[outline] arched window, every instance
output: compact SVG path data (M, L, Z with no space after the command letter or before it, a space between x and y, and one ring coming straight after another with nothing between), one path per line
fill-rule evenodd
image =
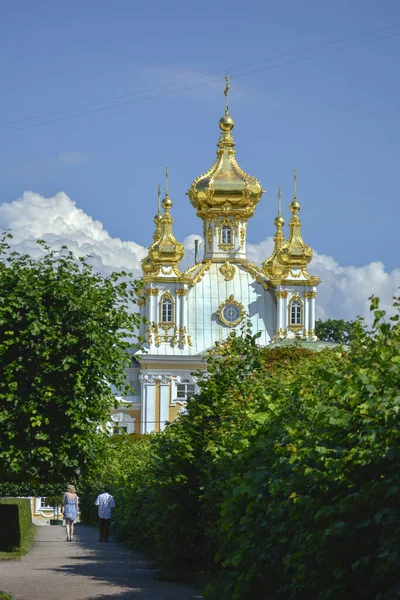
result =
M172 300L168 298L169 299L163 299L162 302L162 322L172 322Z
M232 244L232 231L231 227L227 225L223 225L222 228L222 244Z
M174 320L174 301L172 296L167 290L162 296L160 302L160 322L165 324L170 323L172 324Z
M295 300L291 302L290 315L290 323L293 325L300 325L302 321L302 306L300 301L299 300Z

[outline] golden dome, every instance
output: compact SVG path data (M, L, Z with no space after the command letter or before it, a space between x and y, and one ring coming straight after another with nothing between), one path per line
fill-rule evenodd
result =
M248 217L252 216L256 205L260 199L263 192L262 186L258 180L241 169L236 161L234 148L235 143L231 133L235 123L229 114L227 103L225 114L219 121L221 132L218 144L217 157L215 162L209 170L195 179L188 192L191 203L197 210L197 215L201 217L210 212L219 213L223 210L224 214L242 215ZM226 98L229 88L228 83L225 92Z

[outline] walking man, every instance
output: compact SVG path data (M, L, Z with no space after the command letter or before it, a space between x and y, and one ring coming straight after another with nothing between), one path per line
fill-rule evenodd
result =
M115 506L115 502L113 496L108 492L108 488L104 487L103 493L99 494L95 502L95 505L98 506L99 526L99 534L100 532L99 542L109 543L109 535L110 525L113 513L113 510Z

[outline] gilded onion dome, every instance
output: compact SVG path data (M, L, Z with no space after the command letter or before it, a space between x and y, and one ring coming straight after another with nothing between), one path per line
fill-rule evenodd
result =
M274 248L270 257L262 263L262 269L268 276L275 277L281 275L284 269L283 265L279 261L278 257L281 249L285 243L285 239L283 231L284 219L281 214L281 188L279 185L278 192L278 214L275 220L276 232L274 238Z
M294 195L293 200L290 205L290 209L293 215L289 224L289 236L287 241L280 249L278 255L279 262L285 266L293 268L305 268L310 261L312 260L313 254L312 248L304 242L301 235L301 222L298 216L300 208L300 204L297 200L296 193L296 170L294 170Z
M160 207L154 221L157 227L153 236L154 243L149 247L148 256L142 260L142 269L145 274L157 273L161 266L176 266L184 256L184 246L176 240L172 230L173 220L171 216L171 210L173 203L168 194L168 167L167 170L167 176L166 195L162 202L164 213L161 215Z
M253 215L255 207L261 197L263 190L259 181L246 173L240 168L236 160L234 147L235 143L231 133L235 123L229 114L228 103L228 93L229 89L228 78L226 78L227 83L225 88L226 104L225 114L219 122L221 133L219 140L216 161L208 171L194 180L188 192L191 203L197 210L197 215L201 217L210 212L221 212L221 208L236 213L243 213L249 217Z

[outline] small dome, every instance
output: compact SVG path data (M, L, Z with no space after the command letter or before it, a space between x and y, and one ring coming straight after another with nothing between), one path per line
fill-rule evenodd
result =
M275 223L276 227L283 226L285 222L283 217L280 215L275 218Z
M162 203L162 207L163 205L164 209L170 209L172 207L173 203L171 199L167 196L163 199Z
M232 130L234 126L234 122L232 118L228 115L224 115L220 120L219 122L219 126L222 131L227 132Z

